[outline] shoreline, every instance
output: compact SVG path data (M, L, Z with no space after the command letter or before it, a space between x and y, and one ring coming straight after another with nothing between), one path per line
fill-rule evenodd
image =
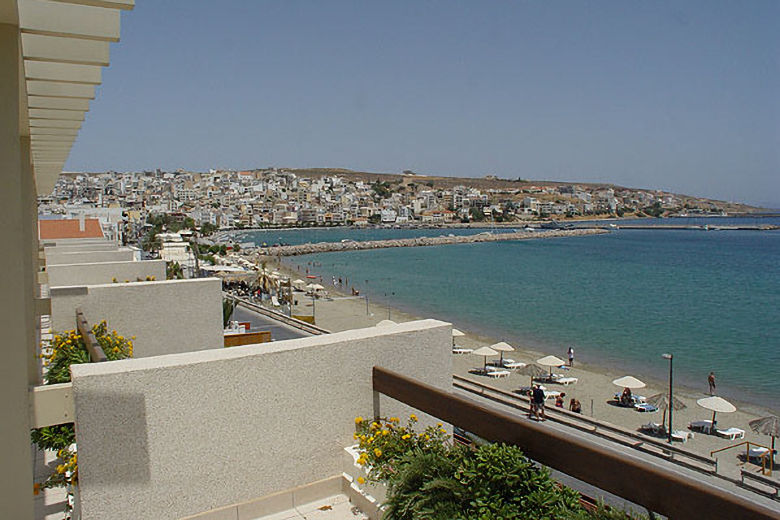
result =
M334 287L327 280L323 280L326 290L334 297L333 301L316 300L316 321L318 325L333 332L373 326L380 321L388 319L399 322L431 318L449 322L467 335L459 343L470 348L489 345L506 340L517 349L506 356L524 362L533 364L536 359L552 354L565 359L565 348L545 348L553 346L535 338L506 339L498 333L461 326L453 319L441 317L423 316L418 312L389 303L380 297L373 297L369 294L369 314L366 314L365 295L353 297ZM611 380L627 374L619 367L609 367L604 363L587 356L584 362L577 358L575 348L575 370L610 378L607 385L611 391ZM727 399L737 406L738 410L759 417L771 414L777 415L780 411L766 404L747 401L731 395L738 392L728 392ZM707 411L695 405L695 399L709 396L701 389L688 384L675 383L674 391L691 399L688 410L697 409L705 416ZM658 392L641 394L647 396L668 390L668 379L662 378L651 372L635 372L634 374ZM287 260L277 258L272 262L284 273L290 275L292 279L306 275ZM455 370L456 374L471 377L466 370ZM504 380L485 379L490 385ZM656 420L648 415L636 413L641 417L651 420ZM310 305L304 306L299 307L310 314ZM455 356L468 360L470 355ZM731 390L740 390L725 386Z
M629 372L590 361L584 363L577 358L576 354L573 368L564 371L566 376L579 378L578 382L568 386L546 384L548 390L566 392L565 406L573 396L582 403L582 414L639 432L640 426L651 421L662 423L663 411L641 413L631 409L618 407L610 403L613 394L621 390L611 383L616 378L629 374L640 378L647 386L634 392L645 397L668 392L668 381L640 371ZM318 299L314 304L315 324L332 332L370 327L389 318L397 323L425 319L419 312L410 312L369 296L368 307L364 296L354 297L346 295L328 281L322 280L332 299ZM769 406L727 397L737 408L737 412L718 415L718 423L722 428L736 427L745 431L744 440L768 447L771 439L767 436L753 433L748 425L749 420L778 413ZM453 355L453 374L465 377L511 392L529 384L531 378L512 372L509 377L494 379L472 374L468 370L482 365L482 358L468 354ZM696 405L696 400L708 396L702 389L675 383L674 394L687 405L686 409L674 412L673 424L675 430L688 431L688 422L711 418L712 413ZM741 440L732 441L718 436L696 433L694 438L679 446L708 458L711 451L733 445ZM565 359L565 349L547 350L537 348L522 340L509 342L516 350L504 356L529 364L546 355L553 354ZM501 341L500 337L468 329L453 320L434 318L453 323L453 327L462 330L466 335L457 339L457 345L474 349ZM744 464L738 459L738 450L725 452L719 455L724 474L729 474L738 479L738 469ZM276 269L294 278L305 276L290 259L284 260L278 257L269 261ZM298 296L298 305L293 313L312 315L311 299L295 292ZM748 464L744 468L756 469L756 465Z

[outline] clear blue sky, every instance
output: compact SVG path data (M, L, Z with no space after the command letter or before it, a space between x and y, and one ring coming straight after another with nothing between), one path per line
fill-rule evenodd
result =
M602 181L780 207L780 1L719 2L607 1L579 2L499 1L274 1L138 0L135 10L122 14L122 41L112 45L111 63L67 164L66 170L126 170L329 166L387 172L409 169L428 174L584 181Z

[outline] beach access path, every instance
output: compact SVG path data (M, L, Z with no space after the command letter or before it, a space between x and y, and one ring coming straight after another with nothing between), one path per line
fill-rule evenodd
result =
M261 256L293 256L318 253L352 251L396 247L418 247L490 242L584 236L610 233L605 229L569 229L567 230L529 231L499 232L485 232L473 235L461 235L365 241L356 241L308 243L304 244L266 247L257 248L254 253Z

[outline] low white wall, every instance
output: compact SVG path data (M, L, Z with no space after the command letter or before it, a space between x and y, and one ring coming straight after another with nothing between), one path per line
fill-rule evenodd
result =
M86 245L96 245L108 243L115 243L115 241L108 240L105 238L69 238L64 239L40 239L39 243L45 247L63 246Z
M73 329L75 325L75 309L80 306L88 320L92 325L105 318L110 329L115 329L125 337L137 336L134 342L134 354L137 358L223 347L222 308L221 280L214 278L202 279L108 284L98 285L54 287L50 288L52 330L59 331Z
M379 365L446 389L452 389L451 324L430 319L386 327L355 330L274 343L107 363L72 366L79 458L79 473L83 519L175 519L341 474L342 449L353 443L354 416L373 416L372 366ZM382 415L408 417L409 408L383 396L378 400Z
M73 244L51 245L45 245L44 249L47 254L53 252L56 253L76 252L91 251L115 251L119 249L116 243L103 240L105 241L83 244Z
M166 263L162 260L139 261L141 262L132 261L74 264L59 264L47 266L49 287L77 285L91 285L112 283L114 278L119 282L127 281L132 282L136 281L139 276L142 280L153 276L157 280L162 281L166 279Z
M135 255L133 251L128 249L122 249L114 251L93 251L65 252L61 253L54 250L46 252L46 262L47 266L51 265L64 264L95 263L121 261L132 261Z

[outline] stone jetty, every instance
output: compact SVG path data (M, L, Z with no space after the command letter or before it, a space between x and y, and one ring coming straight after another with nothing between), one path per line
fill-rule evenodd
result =
M505 233L491 233L487 232L471 235L427 237L366 241L322 242L257 248L254 253L261 256L294 256L318 253L352 251L396 247L417 247L504 241L596 235L610 232L603 229L568 229L570 230L524 231Z

